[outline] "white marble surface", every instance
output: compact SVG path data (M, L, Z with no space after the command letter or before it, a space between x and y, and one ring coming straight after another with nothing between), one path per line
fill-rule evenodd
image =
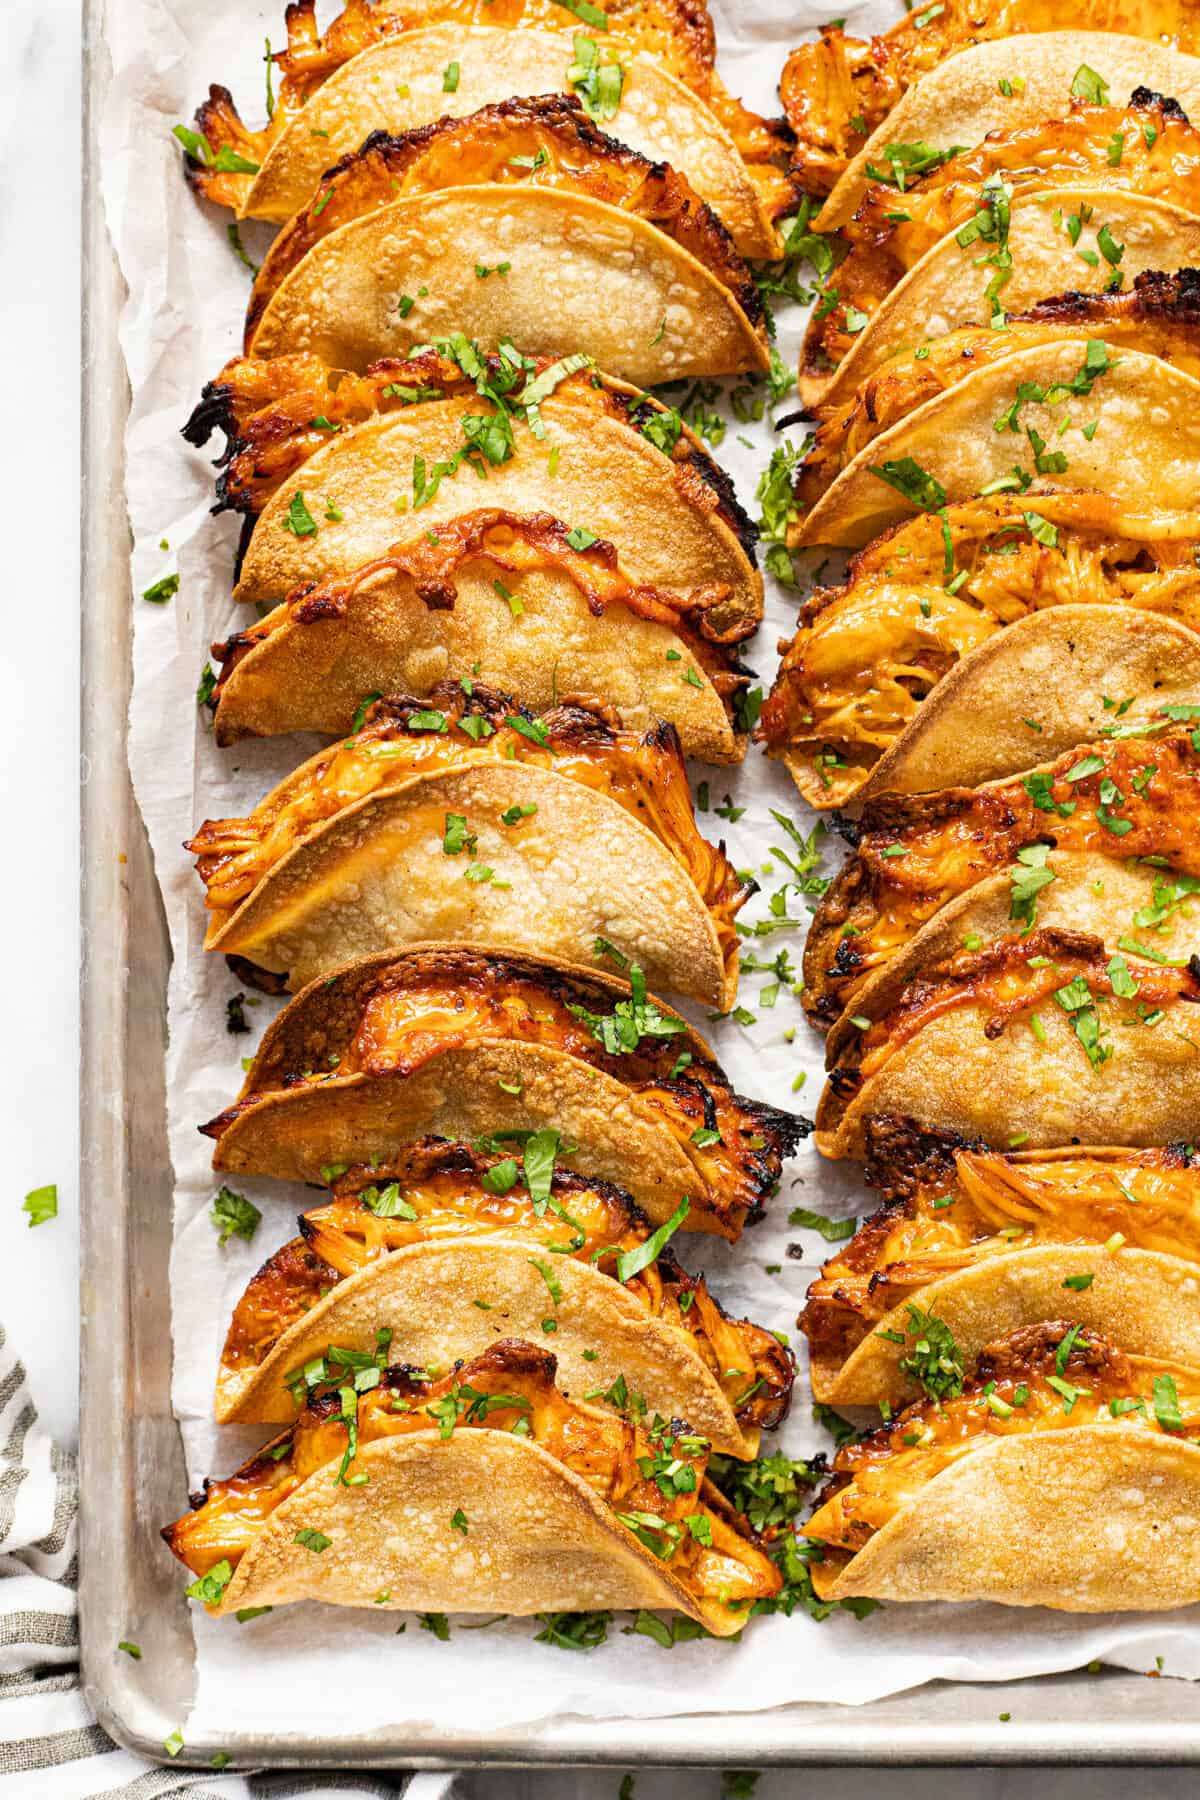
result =
M0 1130L6 1173L0 1217L0 1319L31 1368L44 1417L63 1443L76 1433L78 933L78 529L79 163L77 153L80 84L78 0L4 0L0 90L0 388L7 400L7 427L0 435L0 504L5 522L0 781L7 832L8 877L0 883L0 940L8 949L3 995L7 1076L0 1084ZM1196 1792L1196 1777L1180 1772L965 1771L886 1775L888 1800L919 1800L935 1788L949 1800L1013 1800L1036 1789L1040 1800L1123 1800L1130 1795L1175 1798ZM559 1774L478 1777L464 1787L489 1800L617 1800L620 1776ZM825 1800L864 1800L880 1786L879 1773L767 1775L756 1787L756 1800L777 1800L819 1786ZM724 1785L718 1776L641 1774L636 1777L635 1800L716 1800ZM59 1220L31 1232L20 1206L27 1189L58 1183Z

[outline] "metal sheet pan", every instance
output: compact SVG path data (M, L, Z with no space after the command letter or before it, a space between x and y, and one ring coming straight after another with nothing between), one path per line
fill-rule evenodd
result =
M98 121L108 69L101 27L102 0L85 0L84 419L82 648L83 886L81 1189L82 1208L81 1643L85 1691L103 1726L129 1748L164 1761L163 1740L185 1720L195 1681L191 1631L177 1566L158 1538L157 1522L177 1512L185 1461L170 1406L171 1342L167 1275L172 1194L166 1132L164 1069L166 986L171 954L147 841L134 802L124 751L130 679L131 599L121 449L129 394L116 333L123 288L106 233L98 177ZM647 1719L616 1733L610 1723L566 1717L508 1733L440 1732L401 1722L383 1732L323 1736L250 1734L187 1743L177 1764L204 1767L222 1750L239 1766L421 1768L560 1765L694 1765L1200 1762L1200 1686L1106 1672L988 1685L936 1683L866 1707L800 1706L764 1713ZM137 1640L144 1656L135 1663L116 1649L120 1638Z

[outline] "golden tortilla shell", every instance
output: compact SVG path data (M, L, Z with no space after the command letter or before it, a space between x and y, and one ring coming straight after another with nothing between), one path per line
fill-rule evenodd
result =
M946 1324L970 1368L984 1347L1020 1328L1062 1315L1119 1343L1127 1354L1200 1368L1200 1270L1181 1257L1131 1246L1111 1251L1100 1245L1044 1245L987 1255L972 1266L950 1273L905 1298ZM904 1303L885 1316L841 1364L814 1361L811 1366L814 1394L821 1401L834 1405L899 1407L920 1396L920 1386L898 1366L910 1347L888 1341L882 1333L903 1333L910 1324ZM1068 1278L1091 1273L1092 1283L1082 1290L1065 1287Z
M260 967L288 975L292 991L356 958L436 940L455 940L559 958L585 966L596 962L595 939L604 937L644 970L648 984L727 1009L736 995L737 967L727 971L714 921L689 875L653 833L616 802L576 781L527 764L474 765L409 781L356 802L316 828L265 875L251 895L205 939L207 950L242 955ZM493 880L466 880L467 858L444 855L445 818L449 812L465 816L478 842L471 861L492 868ZM500 817L515 804L536 806L536 813L509 827Z
M284 223L310 199L326 169L380 128L397 134L448 117L462 117L510 97L572 92L566 74L574 62L573 33L448 24L405 32L358 53L324 81L271 147L238 213ZM723 221L742 256L767 259L779 254L779 240L730 134L699 97L653 58L641 53L623 64L624 79L617 113L603 123L608 133L654 161L665 161L680 171ZM454 92L445 91L445 72L453 62L459 71Z
M1112 268L1097 247L1096 237L1106 224L1115 243L1123 246L1120 268L1128 287L1141 272L1197 266L1200 261L1200 218L1166 201L1116 189L1062 188L1026 197L1012 204L1008 243L1014 266L1001 294L1007 313L1020 313L1067 286L1081 292L1100 292L1112 276ZM997 271L981 261L979 244L963 248L951 232L928 251L885 298L834 373L824 376L807 375L802 383L805 399L830 405L844 403L853 390L894 353L960 327L987 322L992 310L985 291ZM1079 215L1082 206L1093 209L1073 249L1063 231L1063 215ZM1093 268L1080 253L1098 258Z
M1044 441L1046 457L1062 452L1069 461L1065 471L1044 471L1045 484L1056 492L1098 487L1121 504L1135 505L1151 494L1163 508L1185 511L1194 504L1200 452L1200 381L1141 351L1123 350L1113 366L1096 378L1091 391L1054 406L1031 400L1021 407L1019 431L996 430L996 421L1011 407L1021 383L1038 383L1048 389L1074 381L1083 363L1080 344L1069 342L1027 349L982 370L918 408L856 455L788 539L794 548L820 544L857 548L920 507L870 469L910 458L940 485L949 504L972 497L1017 467L1036 477L1034 454L1025 432L1032 427ZM1065 418L1070 426L1063 436L1057 435ZM1096 428L1090 441L1083 431L1094 424Z
M574 1146L569 1165L584 1176L623 1185L656 1225L669 1220L685 1196L691 1200L688 1230L717 1230L704 1201L709 1187L701 1168L649 1103L620 1080L557 1048L519 1041L477 1042L442 1050L411 1073L339 1075L308 1089L275 1086L291 1069L317 1066L345 1050L358 1027L364 995L394 956L371 957L305 989L268 1027L242 1089L241 1101L254 1100L221 1132L212 1165L221 1171L319 1184L323 1165L383 1162L407 1145L431 1136L467 1143L484 1134L552 1127ZM531 971L557 977L585 976L589 988L607 989L612 1004L628 996L627 986L607 972L583 971L539 955ZM680 1050L709 1063L712 1051L692 1028L677 1035ZM413 958L454 954L455 945L414 947Z
M967 47L925 74L907 91L847 167L821 208L819 227L828 232L850 221L871 181L866 165L880 165L885 145L922 142L939 149L977 146L990 132L1015 130L1061 116L1069 110L1073 79L1084 64L1099 75L1119 102L1140 85L1177 100L1189 117L1200 116L1200 59L1151 40L1118 33L1062 30L1020 33ZM1002 80L1012 89L1006 95L999 86ZM1005 310L1013 310L1005 290Z
M335 1605L446 1612L476 1612L528 1616L539 1611L658 1608L681 1611L723 1636L741 1628L739 1616L694 1600L664 1564L627 1531L586 1483L532 1440L496 1430L459 1429L445 1442L433 1431L371 1441L358 1452L355 1471L370 1475L369 1483L352 1488L332 1481L332 1465L317 1470L271 1513L225 1589L218 1613L312 1599ZM332 1541L319 1555L294 1541L298 1530L320 1531ZM451 1527L451 1519L460 1508L471 1523L467 1536ZM376 1602L382 1592L396 1597Z
M412 499L414 456L421 455L429 468L454 456L465 444L461 418L486 406L473 392L420 403L338 434L305 462L295 481L285 482L264 509L250 538L234 597L240 602L275 604L302 584L349 573L384 555L392 543L412 527L430 529L484 505L520 514L546 513L587 529L616 546L621 566L634 580L686 595L724 585L729 618L758 623L763 609L763 580L719 511L717 495L691 470L672 461L633 428L598 412L567 385L558 389L538 407L547 434L543 441L519 430L509 460L488 468L485 482L468 466L441 480L436 493L421 510L397 514L397 502ZM308 495L318 532L298 538L284 524L297 491ZM326 518L327 501L343 516L338 521Z
M1196 703L1200 695L1200 636L1167 616L1086 602L1033 612L990 638L956 664L923 703L910 724L876 764L854 796L853 809L882 793L926 793L954 786L975 787L1049 761L1073 747L1096 740L1113 721L1114 710L1103 701L1132 702L1121 714L1121 725L1160 717L1163 706ZM1041 729L1035 733L1024 720L1033 718Z
M991 1600L1014 1606L1044 1605L1075 1614L1127 1610L1163 1611L1200 1601L1200 1445L1113 1422L1047 1432L992 1437L924 1485L840 1571L814 1562L811 1573L817 1593L828 1600L864 1595L886 1600Z
M271 296L245 352L263 358L309 349L337 367L362 370L376 359L461 332L490 351L509 338L530 354L568 356L585 344L600 366L640 385L768 369L768 350L731 292L696 258L644 219L581 193L543 187L488 184L403 198L342 226L317 242ZM481 281L475 268L509 262L506 275ZM424 289L415 306L401 317L399 301Z
M450 1368L457 1359L472 1359L506 1337L543 1341L541 1322L551 1310L557 1325L553 1338L559 1390L579 1402L623 1376L631 1392L643 1395L652 1413L684 1419L717 1450L744 1459L756 1454L759 1430L743 1431L720 1385L685 1333L653 1317L616 1279L568 1256L542 1256L562 1290L554 1303L528 1242L461 1238L452 1242L413 1244L377 1259L341 1282L285 1333L261 1366L219 1371L214 1412L219 1423L288 1423L296 1414L284 1377L332 1345L374 1352L380 1327L392 1329L391 1360L424 1368Z
M481 678L539 714L569 695L589 695L615 708L626 728L645 732L663 718L676 725L685 755L714 763L740 762L746 749L706 671L672 627L617 602L593 613L582 590L565 570L549 566L515 575L481 551L453 573L454 605L426 603L411 573L385 568L350 595L343 611L306 620L292 615L238 661L220 691L215 723L216 743L227 746L246 736L314 730L336 735L349 731L363 694L401 692L422 698L441 682L482 671ZM523 611L516 619L496 580L518 595Z

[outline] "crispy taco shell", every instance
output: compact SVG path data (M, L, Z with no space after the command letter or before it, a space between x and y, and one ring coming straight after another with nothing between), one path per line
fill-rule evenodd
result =
M488 416L495 408L457 364L430 351L408 361L379 363L364 378L345 375L308 356L265 362L236 358L207 389L184 433L200 445L217 429L227 434L217 505L261 516L245 549L236 599L275 604L306 583L352 572L385 554L397 535L397 504L411 505L414 523L431 530L482 505L564 518L613 543L630 578L701 602L718 595L711 617L722 631L752 627L762 616L762 581L752 562L756 531L738 504L731 484L696 437L657 401L585 368L564 376L538 404L540 439L523 420L513 426L511 453L498 464L477 456L415 492L415 458L431 471L463 454L465 416ZM299 495L315 528L297 534L290 521ZM507 372L516 399L526 390L526 374ZM545 359L531 359L535 380L551 370ZM491 362L486 377L500 385L504 370Z
M422 698L442 681L479 675L540 714L566 695L592 695L616 710L624 726L644 732L662 718L675 725L685 755L716 762L740 761L747 741L735 722L734 701L750 680L733 647L707 619L703 601L634 583L621 570L614 547L600 540L581 551L571 548L566 525L552 517L479 510L441 526L432 545L424 532L391 545L388 554L345 578L335 578L301 592L258 623L212 649L222 668L216 691L215 740L225 746L247 736L306 730L349 732L364 693L408 692Z
M634 1049L609 1053L573 1007L600 1021L630 1001L630 986L614 977L539 959L442 944L364 960L308 987L268 1027L235 1105L203 1129L217 1142L215 1168L317 1182L324 1166L387 1161L404 1147L432 1135L457 1142L553 1127L573 1149L568 1166L626 1189L656 1225L668 1221L688 1198L687 1228L735 1238L779 1180L781 1165L808 1129L802 1119L735 1095L704 1041L668 1009L654 1004L655 1035L643 1034Z
M380 132L327 172L318 195L275 240L251 290L244 349L258 358L308 350L343 368L364 370L374 359L462 332L492 350L506 339L552 357L568 356L585 343L602 366L644 386L682 377L767 369L769 362L761 296L721 224L680 175L666 166L652 164L597 130L574 99L549 97L504 102L460 121L448 120L394 138Z
M343 63L282 126L237 205L238 216L286 222L311 199L332 161L357 150L373 131L405 132L447 117L460 118L509 98L573 92L568 72L577 66L571 33L444 23L381 40ZM648 158L678 168L726 226L741 254L762 259L778 254L779 238L729 132L677 76L642 53L630 60L599 35L593 41L601 47L601 67L618 63L623 75L617 109L603 121L610 134ZM447 70L454 66L453 89L446 90Z
M1108 192L1144 195L1190 214L1200 214L1196 159L1200 136L1176 101L1139 86L1126 104L1096 105L1073 99L1063 116L986 137L981 143L911 173L901 194L894 182L875 182L842 232L850 247L827 283L827 299L810 320L802 350L799 389L806 404L822 399L836 370L909 271L950 234L957 237L987 277L978 303L960 322L984 324L996 309L1017 310L1063 287L1063 266L1080 267L1079 286L1105 288L1122 259L1119 242L1100 235ZM1056 193L1050 222L1060 236L1058 252L1033 264L1036 286L1013 288L1017 246L1010 241L1012 220L1029 198ZM1179 249L1156 231L1159 254L1152 266L1178 267ZM917 342L929 333L930 320L911 311ZM1082 239L1084 226L1095 227L1095 248Z
M980 886L981 919L1004 905L1004 882L1034 890L1025 903L1033 910L1082 907L1090 919L1109 908L1119 937L1132 933L1150 947L1170 945L1169 955L1186 954L1197 911L1200 873L1192 827L1200 775L1200 751L1186 722L1129 738L1118 721L1096 740L1016 779L920 796L884 796L868 804L859 828L857 848L822 897L804 951L804 1002L814 1024L831 1024L844 1010L853 1011L863 984L900 952L935 918L960 919L959 906ZM1055 887L1083 858L1102 885L1093 902L1076 893L1075 881ZM1053 880L1030 868L1040 860L1036 846L1045 846ZM1152 885L1148 906L1142 911L1137 898L1145 881Z
M1091 69L1114 94L1122 95L1141 85L1176 99L1187 114L1200 113L1200 59L1160 41L1152 27L1143 37L1124 35L1095 22L1090 8L1086 21L1094 30L1037 30L999 35L959 50L913 84L846 167L820 210L821 230L831 231L851 220L872 178L867 169L886 165L887 145L924 143L942 151L954 145L978 145L988 134L1033 125L1062 113L1081 68ZM1076 23L1061 2L1041 9L1043 13L1058 11L1064 28ZM1113 25L1141 22L1117 17Z
M208 200L234 208L240 216L258 212L251 198L268 191L277 206L280 181L288 179L298 154L306 170L313 165L302 134L330 131L318 140L334 154L357 148L367 131L378 124L397 130L460 110L460 94L471 111L484 102L523 92L530 95L562 88L574 36L584 33L628 69L634 61L646 87L622 92L616 133L652 158L677 163L720 213L726 196L733 210L726 222L733 231L747 203L741 195L748 179L759 199L756 208L772 219L791 209L793 186L787 173L790 135L782 121L767 121L750 112L725 89L716 71L713 27L704 6L695 0L619 0L594 10L589 21L571 17L555 0L351 0L322 33L315 23L316 0L295 0L287 7L287 49L275 53L278 95L269 122L261 131L249 130L240 118L228 89L214 85L195 125L206 137L215 163L223 149L259 171L214 168L189 157L189 178ZM366 52L381 53L399 41L406 50L403 67L386 77L396 91L374 105L361 91L388 64ZM478 43L505 33L494 63L514 71L506 86L480 94L480 79L496 80L494 68L479 68ZM527 34L539 45L547 36L565 42L568 54L557 71L541 77L546 51L524 45ZM646 93L661 95L669 82L668 118L655 116ZM439 59L423 40L449 36L444 56ZM685 112L673 90L681 82L691 95ZM310 188L296 197L283 218L309 197ZM353 121L351 141L342 140L347 118ZM330 157L315 164L318 177ZM608 16L599 27L596 10Z
M1200 1598L1200 1556L1191 1522L1200 1503L1199 1383L1194 1365L1178 1364L1148 1326L1141 1332L1154 1354L1128 1353L1089 1327L1063 1320L1061 1305L1054 1320L1017 1330L985 1347L969 1377L943 1397L918 1401L878 1431L838 1452L833 1473L807 1529L827 1550L813 1566L814 1588L824 1598L991 1600L1018 1606L1046 1605L1062 1611L1167 1610Z
M212 917L205 945L287 978L292 990L356 957L441 937L496 944L584 963L606 957L639 964L649 980L727 1009L736 994L737 952L734 915L752 889L742 886L720 848L699 836L677 735L665 724L642 736L619 732L595 705L560 706L537 721L493 691L448 684L432 693L433 709L404 696L372 704L357 735L318 753L271 792L247 819L206 821L192 840Z
M1173 1256L1127 1246L1112 1250L1095 1243L1084 1246L1048 1244L995 1255L936 1279L913 1294L911 1301L924 1313L934 1315L948 1328L965 1357L973 1359L989 1342L1066 1309L1082 1325L1111 1334L1131 1355L1151 1354L1200 1369L1200 1288L1195 1265ZM901 1405L920 1391L917 1382L899 1366L911 1350L912 1322L907 1300L885 1315L839 1368L810 1361L815 1397L832 1405Z
M1002 331L987 324L967 325L896 352L855 386L845 387L841 383L817 405L818 430L797 471L794 501L803 514L814 506L846 467L894 425L965 380L1020 353L1076 341L1081 347L1103 344L1106 361L1129 348L1157 358L1195 378L1200 375L1200 269L1183 268L1174 273L1154 269L1138 275L1130 289L1096 294L1075 290L1057 293L1020 312L1010 311Z
M1090 605L1144 611L1200 633L1200 513L1128 512L1101 493L1053 495L1032 490L1026 495L998 495L916 516L892 528L854 558L844 587L816 590L802 608L800 629L787 646L755 735L785 765L805 799L818 809L841 808L901 783L907 752L941 683L954 671L972 717L980 698L966 669L974 669L985 693L1002 676L1008 687L1005 718L998 723L1001 743L1015 719L1035 718L1037 753L1042 754L1046 673L1034 656L1064 654L1070 667L1087 645L1048 639L1028 622L1044 609ZM962 735L953 747L941 746L956 762L964 752L974 767L987 758L996 741ZM1104 653L1105 683L1110 658L1143 655L1114 621ZM1006 628L1024 633L992 662L985 650ZM1063 693L1058 726L1087 702ZM953 595L947 591L947 531L955 580L964 575ZM1130 673L1153 682L1161 671L1141 668ZM1122 701L1136 690L1120 680ZM1028 738L1019 767L1028 761Z
M1070 1292L1081 1323L1102 1325L1107 1311L1123 1344L1132 1350L1156 1348L1138 1321L1153 1320L1167 1355L1200 1366L1200 1339L1193 1339L1195 1270L1200 1260L1200 1172L1187 1148L1066 1150L1001 1154L981 1152L885 1117L867 1131L866 1178L884 1194L881 1206L828 1259L810 1289L798 1323L808 1340L811 1379L817 1400L837 1405L901 1404L919 1390L910 1362L914 1318L910 1308L941 1319L971 1359L986 1342L1058 1310ZM1156 1292L1142 1305L1143 1290L1152 1282Z
M874 151L896 142L932 141L941 146L963 139L959 128L938 132L948 112L958 119L987 118L968 142L1004 125L1011 113L982 111L996 102L1020 110L1020 91L1002 94L999 83L1013 74L1039 89L1049 101L1035 116L1050 116L1067 93L1080 63L1088 63L1104 75L1125 72L1130 86L1161 66L1162 45L1200 49L1191 0L1154 0L1131 7L1123 0L1102 0L1086 9L1086 32L1077 31L1080 13L1062 0L989 0L988 5L949 0L935 13L915 8L891 30L866 40L848 36L840 23L821 28L820 38L802 44L790 55L781 79L781 96L797 142L792 173L804 189L840 202L869 142ZM1043 53L1027 45L1024 33L1057 37ZM978 63L990 41L1000 39L998 64ZM1047 65L1066 77L1059 87L1045 77ZM951 57L963 73L956 79L942 66ZM841 223L854 209L840 205L832 223ZM1103 54L1111 33L1116 47L1110 59ZM965 95L981 110L959 104ZM1064 46L1075 45L1074 61ZM925 104L927 87L935 104Z
M376 1386L354 1399L355 1437L347 1435L344 1393L311 1400L295 1426L225 1482L209 1483L196 1511L163 1531L173 1551L201 1574L221 1568L225 1581L211 1610L220 1614L311 1598L337 1604L445 1611L496 1611L520 1615L550 1610L658 1606L683 1611L720 1636L738 1631L752 1600L778 1592L781 1576L745 1523L703 1477L709 1446L683 1422L658 1421L646 1429L565 1398L555 1385L555 1357L525 1342L506 1339L439 1380L402 1366L381 1369ZM692 1465L691 1489L667 1499L657 1480L641 1472L639 1457L665 1470L674 1455L674 1469ZM686 1526L688 1517L703 1519L703 1537Z
M878 760L855 797L858 804L883 793L921 793L1000 780L1029 766L1031 753L1043 761L1099 736L1112 721L1113 706L1104 707L1105 696L1124 707L1120 720L1127 726L1161 719L1166 706L1190 703L1200 692L1200 635L1166 616L1105 605L1073 604L1034 613L988 640L952 668L892 747ZM1038 731L1024 722L1034 718Z
M570 1397L601 1396L618 1383L664 1417L682 1417L717 1450L744 1460L756 1454L760 1428L751 1420L741 1422L717 1375L697 1353L695 1337L653 1316L618 1280L568 1256L532 1257L529 1242L463 1238L451 1243L414 1245L391 1252L340 1283L287 1333L258 1368L221 1369L215 1397L218 1422L271 1422L291 1420L297 1407L285 1378L334 1347L373 1353L379 1329L392 1330L392 1358L415 1366L445 1369L458 1358L479 1356L503 1337L541 1338L549 1314L561 1390ZM545 1273L547 1269L560 1292L553 1298ZM754 1386L752 1369L743 1376L743 1389Z
M1151 494L1165 510L1187 511L1196 502L1194 473L1200 454L1200 381L1152 356L1130 349L1111 361L1086 392L1071 390L1091 349L1065 341L1042 349L1028 349L986 368L925 403L855 456L812 510L792 528L788 541L795 547L820 544L857 548L907 514L973 498L997 482L1042 479L1054 491L1101 490L1133 508ZM1051 395L1051 401L1021 401L1018 415L1012 411L1023 383ZM880 467L901 480L902 487L874 471ZM997 420L1011 417L1020 421L997 430ZM1065 418L1069 430L1058 436Z
M1029 195L1012 204L1006 243L1013 263L999 297L1006 310L1023 314L1069 281L1072 286L1094 295L1105 293L1117 273L1128 283L1156 270L1195 267L1200 261L1200 218L1166 199L1097 186L1063 188ZM810 394L822 407L843 402L892 355L922 347L942 333L988 322L993 306L986 293L997 271L981 259L979 242L964 247L953 230L932 245L882 301L832 374L813 376ZM1080 227L1074 248L1065 232L1068 217ZM1102 233L1110 254L1121 253L1116 271L1098 242Z
M1191 1138L1200 1115L1200 982L1197 973L1115 956L1097 937L1041 928L1026 936L908 966L909 985L896 996L887 970L869 1000L860 992L828 1055L829 1076L817 1110L816 1141L825 1155L863 1157L865 1120L887 1113L994 1148L1051 1148L1082 1142L1143 1147Z

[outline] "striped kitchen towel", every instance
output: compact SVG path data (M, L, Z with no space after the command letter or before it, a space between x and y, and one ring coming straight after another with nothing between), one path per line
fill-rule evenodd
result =
M0 1800L169 1800L187 1795L194 1800L290 1800L295 1795L334 1800L448 1800L454 1778L431 1775L381 1777L292 1773L243 1776L159 1768L120 1748L92 1718L80 1689L78 1661L76 1517L78 1486L75 1458L57 1448L40 1426L24 1369L0 1330Z

